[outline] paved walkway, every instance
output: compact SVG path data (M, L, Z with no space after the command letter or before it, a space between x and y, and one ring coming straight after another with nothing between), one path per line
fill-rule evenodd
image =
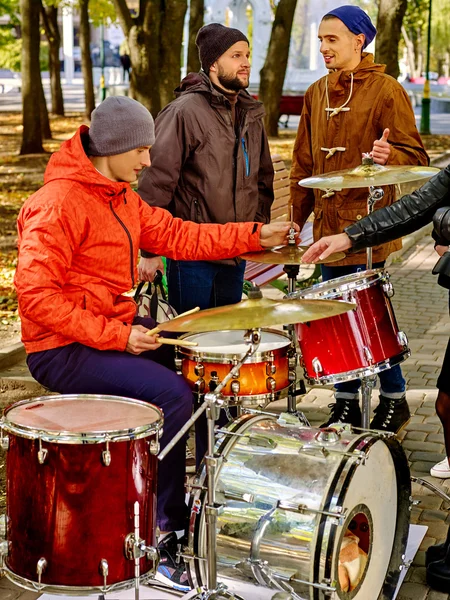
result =
M429 236L425 236L398 260L389 267L395 291L393 302L399 325L408 335L413 356L403 364L403 371L408 384L408 400L412 414L411 422L401 436L404 448L410 461L412 474L424 477L436 484L442 483L444 490L450 492L450 480L441 482L428 476L430 467L445 456L442 429L434 409L436 394L435 384L450 332L450 324L448 316L448 292L437 285L436 278L431 273L436 257ZM428 531L398 596L398 600L450 600L450 595L432 591L426 586L424 562L426 547L444 539L450 519L448 508L442 500L427 490L413 483L413 497L421 502L412 509L412 522L428 526ZM301 402L301 408L314 425L321 424L328 409L327 405L332 399L332 389L317 387L309 390ZM0 600L34 600L37 594L21 591L4 579L0 581ZM28 376L23 363L0 373L0 377L21 377ZM375 403L378 393L374 393Z

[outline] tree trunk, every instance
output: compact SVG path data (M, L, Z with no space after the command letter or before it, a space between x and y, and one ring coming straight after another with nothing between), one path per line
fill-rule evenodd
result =
M188 44L187 67L187 73L192 72L198 72L201 67L197 47L195 43L196 37L199 30L204 25L204 10L205 12L204 0L190 0L190 7L189 30Z
M407 7L407 0L379 0L379 8L377 26L376 53L375 58L376 62L386 64L386 73L397 79L400 73L398 61L398 50L403 20Z
M88 118L90 118L92 112L95 108L95 98L93 81L92 62L90 48L90 30L88 6L90 0L79 0L80 26L80 37L81 63L85 95L85 113Z
M155 116L173 97L173 89L178 85L180 77L182 35L187 4L187 0L140 0L138 17L132 17L125 0L114 0L114 4L120 24L128 41L131 62L130 95L144 105Z
M57 115L64 116L64 106L60 73L60 63L59 52L61 43L61 39L58 24L58 6L41 5L41 14L47 39L49 46L49 67L50 77L52 113Z
M40 114L40 103L36 101L36 90L41 87L39 57L40 35L39 22L40 0L20 0L20 6L22 33L22 49L21 58L23 126L22 141L20 154L39 153L44 152L42 141L42 134Z
M291 31L297 0L280 0L277 7L265 64L261 70L260 77L259 100L263 102L265 108L266 114L264 119L266 131L269 136L278 136L279 107L287 65L289 53Z
M403 37L407 52L407 58L409 77L415 77L416 63L415 59L414 44L410 39L406 29L403 25L401 30Z
M42 135L44 139L52 139L52 133L51 133L49 117L45 96L41 78L39 78L39 95L40 115Z
M160 86L160 107L161 109L175 98L174 93L175 88L180 84L181 55L185 15L187 10L187 0L164 0L163 5L165 6L161 21L160 30L159 66L161 71Z

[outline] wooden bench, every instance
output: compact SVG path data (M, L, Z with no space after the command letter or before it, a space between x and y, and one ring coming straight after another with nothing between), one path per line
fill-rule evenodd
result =
M274 194L275 198L271 208L271 222L278 221L289 221L288 209L290 181L289 174L285 166L284 162L279 155L272 155L272 159L274 168ZM286 281L282 282L275 281L284 273L284 265L274 265L247 261L244 277L244 293L248 293L249 288L253 285L262 286L270 283L276 287L284 291L287 285ZM313 243L312 222L307 222L301 232L302 245L309 245ZM320 267L316 266L313 274L301 283L304 284L308 281L317 280L320 275Z

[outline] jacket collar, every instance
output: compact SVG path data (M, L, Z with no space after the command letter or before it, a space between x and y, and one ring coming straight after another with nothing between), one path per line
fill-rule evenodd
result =
M362 59L355 69L351 70L331 71L324 77L328 78L328 85L336 91L342 90L348 88L351 80L351 74L353 74L354 82L362 81L375 72L384 73L386 66L381 64L374 63L374 59L373 54L362 52Z

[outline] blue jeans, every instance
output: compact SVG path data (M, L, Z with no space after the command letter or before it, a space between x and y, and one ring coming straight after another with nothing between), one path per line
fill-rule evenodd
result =
M167 275L169 298L169 302L179 313L184 312L198 306L203 310L204 309L238 303L242 299L243 282L245 267L245 260L236 265L231 265L202 261L178 261L167 258Z
M380 382L380 395L392 399L400 399L404 397L406 386L400 366L396 366L381 372L378 375ZM361 271L366 270L366 265L349 265L337 267L331 267L327 265L321 265L322 276L322 280L326 281ZM335 384L335 392L336 399L346 399L350 400L358 398L361 383L359 379ZM385 263L381 262L373 264L373 269L383 268Z
M191 416L193 400L191 391L187 384L174 370L174 354L172 346L161 346L158 350L145 352L137 356L126 352L112 351L102 351L77 343L73 343L66 346L30 354L27 358L29 369L35 379L50 390L65 394L101 394L128 397L150 402L163 410L164 416L164 431L161 441L161 450L165 447ZM185 528L187 514L184 485L185 475L185 448L186 438L182 438L164 459L158 463L157 512L157 523L162 531L173 531ZM156 325L154 319L135 317L135 324L141 324L150 329Z

